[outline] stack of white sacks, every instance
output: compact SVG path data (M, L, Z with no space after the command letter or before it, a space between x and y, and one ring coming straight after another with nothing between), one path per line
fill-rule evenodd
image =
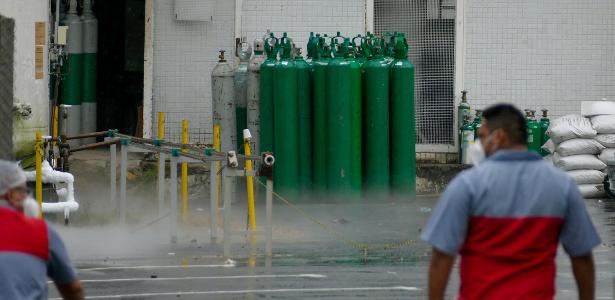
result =
M547 133L551 139L542 148L552 154L550 157L555 165L568 173L576 182L583 196L587 198L592 198L604 196L602 185L604 179L606 166L606 160L615 159L613 158L607 158L610 151L612 157L615 155L615 149L609 149L606 152L607 147L615 148L615 122L610 132L614 133L606 135L600 133L592 125L589 118L579 115L566 115L552 121ZM601 158L604 153L604 162ZM601 141L605 141L604 145Z

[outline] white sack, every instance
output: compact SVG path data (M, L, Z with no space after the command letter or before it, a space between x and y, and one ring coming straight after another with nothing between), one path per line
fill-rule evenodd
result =
M550 154L556 153L555 152L555 148L556 148L554 143L552 139L549 139L545 144L541 146L541 149L545 151Z
M615 148L615 134L598 134L595 138L596 142L597 141L604 146L608 148Z
M597 141L593 139L572 139L563 142L556 147L556 152L562 156L578 155L583 154L599 154L605 147Z
M601 154L598 157L600 160L606 164L608 164L608 161L613 160L615 160L615 148L608 148L603 150L602 150Z
M606 168L606 164L600 160L594 155L585 154L583 155L561 156L556 152L553 157L553 161L555 166L565 171L578 170L602 170Z
M588 184L600 184L604 181L605 173L597 170L575 170L566 172L566 173L574 179L577 185Z
M592 127L590 120L580 115L567 115L556 119L551 122L548 130L547 131L548 136L552 139L555 144L558 144L564 141L575 138L592 138L596 136L597 132Z
M601 115L611 115L615 114L615 102L602 100L603 101L581 101L581 114L588 117L592 116Z
M599 187L603 185L591 184L584 184L578 186L582 196L585 198L597 198L604 197L605 195L603 188Z
M601 115L597 116L591 117L592 128L598 132L596 133L605 133L603 134L610 133L615 133L615 115Z

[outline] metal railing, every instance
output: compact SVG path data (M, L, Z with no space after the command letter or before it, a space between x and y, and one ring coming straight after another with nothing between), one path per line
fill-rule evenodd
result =
M120 147L120 180L118 211L120 224L126 224L126 217L128 152L155 153L160 154L158 173L158 198L159 216L163 216L165 195L164 189L166 157L169 156L170 174L170 191L171 242L175 243L177 239L177 229L176 225L179 220L178 210L177 184L178 180L177 165L183 163L210 163L210 238L214 243L218 236L217 219L218 211L222 211L223 223L222 227L224 256L230 257L231 236L233 233L231 229L231 199L232 190L231 177L253 177L268 172L263 170L273 167L273 156L266 154L262 156L250 156L236 155L234 151L227 153L219 152L209 148L199 149L202 153L196 153L195 148L190 146L190 152L184 152L173 146L183 146L179 144L157 140L150 144L147 139L134 138L124 135L119 134L115 136L106 138L110 145L111 158L110 187L112 199L116 198L117 184L116 172L117 164L117 144L110 141L119 141ZM266 255L270 256L272 252L272 198L273 186L272 179L268 175L266 193L266 224L265 228L266 246ZM261 166L261 172L250 171L237 168L239 160L247 160L259 162ZM217 202L218 195L217 188L217 163L223 164L221 168L222 176L222 185L224 189L222 196L223 207L218 207ZM249 230L249 234L260 234L254 230Z
M110 151L110 202L117 204L119 225L125 225L127 217L127 195L128 153L134 152L143 153L153 153L158 155L158 219L165 218L165 191L167 187L165 169L168 161L170 168L170 202L169 214L170 218L170 242L177 243L177 224L186 217L179 218L178 210L187 215L187 202L182 201L182 210L178 206L178 164L197 164L201 163L210 165L210 206L209 233L211 242L216 243L219 235L218 214L222 213L223 222L222 229L224 257L230 258L232 237L234 233L231 228L232 178L262 176L266 177L266 222L264 232L256 230L253 187L247 186L250 224L246 232L253 243L256 235L264 234L266 241L265 256L272 256L272 207L273 191L272 170L275 160L271 152L260 155L238 155L235 151L221 152L209 147L203 148L185 143L176 143L158 139L150 139L135 137L119 133L115 130L106 131L69 136L53 137L43 137L37 135L36 161L38 166L43 160L55 161L63 160L62 164L54 163L56 167L67 168L62 171L68 171L68 156L77 151L108 146ZM68 140L105 136L104 141L70 148ZM40 168L37 168L37 200L42 204L41 186L39 182ZM182 196L187 198L187 170L182 177ZM244 143L246 153L250 153L249 131ZM119 198L117 184L118 144L119 148ZM252 163L259 166L258 172L251 169ZM46 159L44 154L47 148L52 149ZM247 185L254 184L249 179ZM220 191L220 182L224 191ZM240 166L246 166L243 170ZM160 126L164 129L164 124Z

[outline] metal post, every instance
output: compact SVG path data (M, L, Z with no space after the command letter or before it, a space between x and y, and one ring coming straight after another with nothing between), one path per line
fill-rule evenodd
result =
M247 176L246 180L247 186L248 207L249 225L249 231L256 231L255 205L253 183L253 177L248 175ZM244 136L244 152L246 156L251 156L250 142L251 138L249 130L245 129L243 134ZM252 172L252 161L246 158L245 165L245 172Z
M120 153L120 199L119 208L120 224L125 226L126 220L126 200L127 178L127 163L128 141L123 139L121 140Z
M117 202L117 152L116 148L117 148L116 144L112 144L111 146L110 144L110 195L109 204L118 206L117 205L116 200Z
M266 256L271 258L272 254L272 211L273 189L273 183L272 179L268 178L266 182Z
M158 217L162 217L164 209L165 184L165 170L166 154L162 152L159 152L158 176Z
M188 167L187 162L182 160L181 165L181 217L182 221L186 221L188 214L188 182L187 184L188 176ZM187 119L182 119L182 144L188 144L188 127L189 127ZM186 152L186 149L182 149L182 152Z
M163 212L164 208L165 181L165 172L166 154L162 152L159 152L158 177L158 214L159 218L162 217ZM160 141L164 140L165 134L165 112L158 112L158 128L157 137Z
M217 168L218 162L212 160L210 170L210 238L213 243L217 238L217 216L218 212L217 197Z
M231 191L232 193L231 178L228 172L228 167L223 170L223 176L222 174L223 181L222 185L224 190L223 197L224 208L223 209L223 231L224 237L223 246L224 258L230 258L230 254L231 236L232 236L230 223L231 211Z
M216 162L215 175L216 173L216 205L218 209L220 206L221 182L222 183L220 171L221 162ZM213 144L214 150L219 151L220 151L221 147L220 134L220 126L218 125L214 125L213 132Z
M43 143L42 134L39 130L36 132L35 155L35 160L36 185L36 189L35 194L36 198L39 208L39 213L38 217L42 219L42 172L43 150Z
M177 200L177 192L178 187L177 180L177 174L178 154L177 149L173 149L170 158L170 198L171 206L170 223L171 243L177 243Z

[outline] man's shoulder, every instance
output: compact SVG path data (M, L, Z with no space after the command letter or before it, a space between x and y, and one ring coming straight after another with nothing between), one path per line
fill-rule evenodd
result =
M52 247L62 241L61 237L57 230L50 224L46 222L45 222L47 229L48 236L50 247Z

